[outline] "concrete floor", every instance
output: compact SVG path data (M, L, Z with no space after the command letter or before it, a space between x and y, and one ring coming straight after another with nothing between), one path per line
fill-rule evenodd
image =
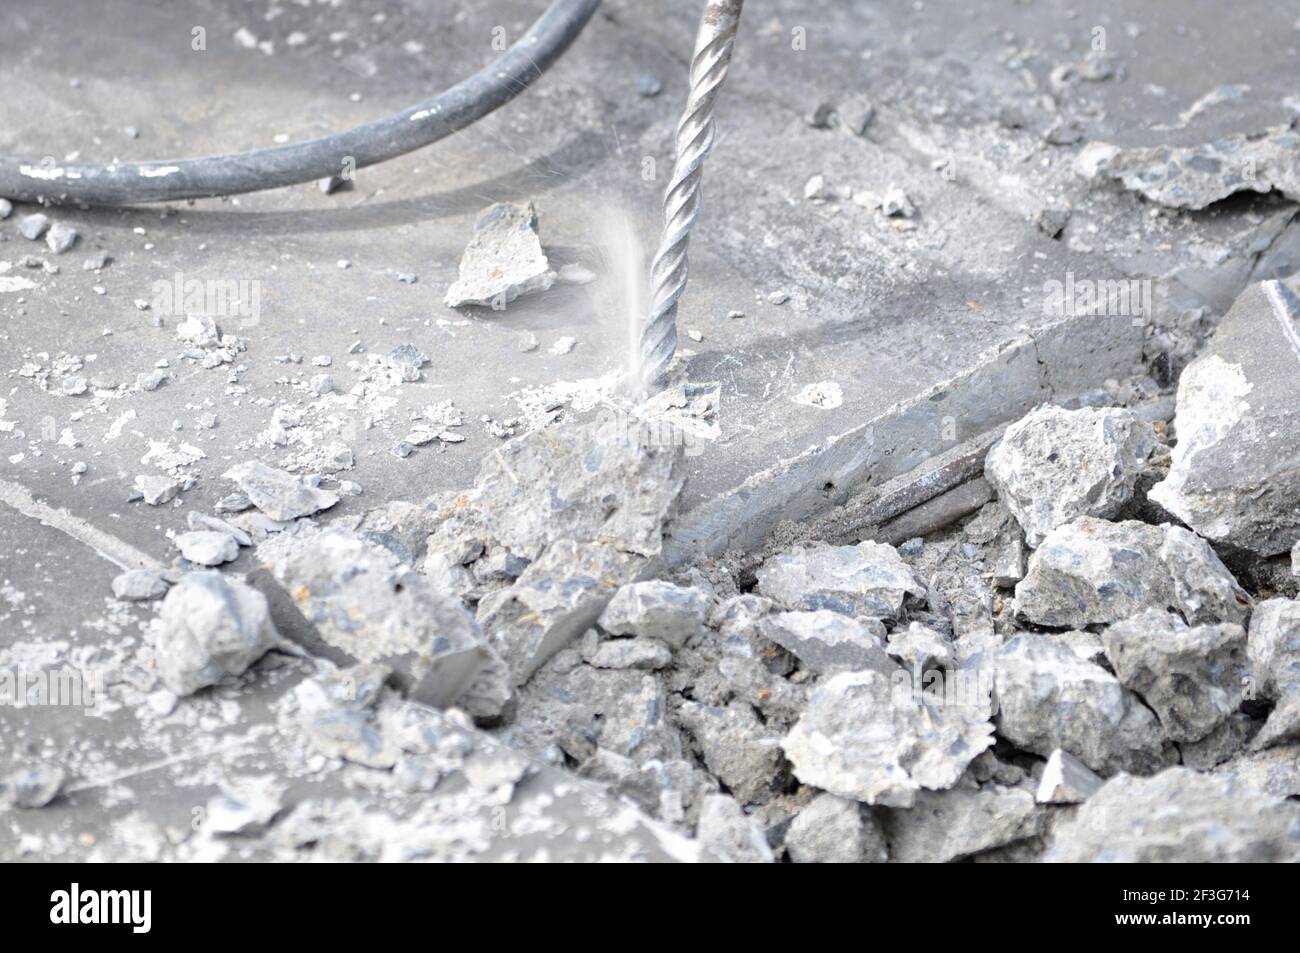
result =
M721 438L693 461L680 537L687 554L758 542L778 518L798 518L1051 399L1064 400L1143 372L1150 321L1044 316L1043 282L1064 277L1153 278L1213 311L1293 245L1295 206L1274 195L1231 201L1201 213L1168 213L1119 188L1093 189L1070 170L1079 145L1094 138L1129 145L1190 143L1292 120L1299 30L1290 3L1240 3L1226 37L1216 2L1093 2L854 4L823 2L750 4L723 99L681 321L684 365L692 380L721 382ZM355 467L334 475L365 488L329 513L334 518L469 485L483 455L499 444L480 420L521 417L520 392L610 379L621 370L626 336L625 294L608 237L629 231L652 244L694 29L694 2L609 2L544 81L498 113L434 147L359 173L355 189L326 196L310 185L229 199L125 210L52 210L82 234L77 247L59 258L0 224L0 259L36 287L0 297L0 477L165 564L176 555L166 535L234 489L220 474L247 458L308 471L319 446L337 441L353 450ZM336 5L198 0L160 5L100 0L91 24L75 0L11 3L0 43L0 76L8 93L0 152L36 156L139 159L229 151L323 134L395 112L490 61L493 26L516 38L544 3L353 0ZM46 812L0 820L0 857L14 857L19 836L39 831L46 852L79 856L83 829L107 836L112 820L138 810L163 825L179 824L206 777L131 773L187 750L203 719L139 735L126 706L106 717L70 722L58 712L0 712L0 769L18 750L62 756L88 787ZM115 567L75 540L0 503L0 661L43 645L56 654L108 644L128 658L152 612L109 599ZM552 264L586 263L600 280L519 301L503 313L451 310L441 303L478 210L494 201L535 201ZM133 305L176 277L258 282L258 318L217 321L247 343L233 364L207 370L186 356L174 330L181 317ZM363 379L367 359L410 341L431 357L420 382L370 390L353 406L314 398L306 382L328 371L344 392ZM205 456L177 470L195 481L172 506L127 502L135 475L160 471L142 460L156 441L196 446ZM464 412L466 442L398 458L389 453L421 408L448 399ZM904 189L919 210L908 228L852 201L806 202L803 186L816 173L833 189ZM1099 26L1123 74L1052 93L1052 67L1080 60ZM808 125L816 106L866 93L878 110L864 137ZM243 708L231 732L248 733L287 681L271 674L227 700ZM58 393L60 356L77 355L93 391L73 398ZM1241 98L1179 119L1206 93L1227 82L1250 87ZM808 384L838 383L843 404L812 408L793 399ZM1051 239L1032 220L1046 207L1073 210L1063 237ZM287 407L307 420L276 446L267 433ZM1057 146L1044 135L1064 118L1079 125L1079 142ZM130 385L163 359L169 380L152 393ZM272 55L232 40L240 27L274 44ZM60 266L56 275L18 265L30 253ZM662 80L660 96L637 95L641 75ZM113 259L100 273L81 268L96 249ZM547 348L566 334L579 342L569 355ZM207 50L190 49L194 26L206 29ZM517 350L521 332L537 335L537 351Z

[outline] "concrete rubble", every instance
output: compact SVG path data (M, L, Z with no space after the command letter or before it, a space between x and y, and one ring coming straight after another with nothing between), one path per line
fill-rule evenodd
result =
M1300 404L1300 296L1279 282L1265 282L1248 287L1224 318L1204 354L1187 367L1180 378L1175 423L1179 437L1168 476L1151 489L1151 498L1202 536L1268 556L1290 551L1300 533L1300 423L1293 409Z
M785 608L812 611L824 609L851 615L891 618L897 615L906 596L923 597L924 589L891 545L867 541L854 546L833 547L823 544L806 547L800 546L773 557L757 570L758 591Z
M556 279L540 243L537 212L531 202L523 205L498 203L482 211L474 226L474 234L461 257L458 280L449 287L444 300L448 307L472 305L500 310L520 296L549 289Z

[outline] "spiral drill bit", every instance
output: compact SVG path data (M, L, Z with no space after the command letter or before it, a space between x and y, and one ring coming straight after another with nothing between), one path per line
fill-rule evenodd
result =
M714 104L729 67L743 0L707 0L701 21L690 71L690 95L676 135L676 157L671 180L664 198L664 229L651 269L652 303L640 340L641 391L648 396L662 387L677 345L676 314L688 277L688 243L701 206L700 190L704 161L710 152L715 138Z

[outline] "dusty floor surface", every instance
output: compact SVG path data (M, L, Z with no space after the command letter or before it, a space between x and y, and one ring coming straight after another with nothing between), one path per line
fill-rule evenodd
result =
M496 114L436 146L359 173L353 187L327 194L311 184L231 199L122 210L44 209L78 236L68 250L20 231L35 206L16 204L0 226L0 691L29 676L52 691L0 706L0 858L678 859L797 860L1279 859L1296 856L1300 774L1291 722L1297 630L1294 542L1294 304L1252 297L1300 270L1297 11L1282 0L1240 3L1229 22L1216 2L754 3L741 27L681 310L681 375L705 395L686 416L685 451L657 464L577 453L627 437L619 401L636 241L653 243L697 13L692 2L610 2L542 82ZM141 2L52 0L11 4L0 48L7 103L0 151L61 162L199 155L309 138L398 111L491 61L495 27L512 41L543 8L542 2ZM495 311L443 304L479 212L495 202L533 203L556 284ZM175 585L197 566L180 544L234 582L247 572L271 596L272 639L225 588L215 597L247 646L177 645L211 604ZM312 505L287 514L226 475L253 460L293 475ZM948 684L971 672L980 698L958 704L882 702L898 671ZM942 486L887 507L899 482L946 455L976 462ZM424 649L357 652L357 638L448 637L433 654L450 661L419 683ZM1050 308L1055 290L1102 282L1126 292L1121 306ZM234 283L244 307L168 302L166 288ZM660 615L618 586L673 579ZM1133 831L1144 804L1175 804L1168 826ZM1230 309L1247 330L1205 347ZM51 672L70 672L83 695L71 700ZM1043 403L1083 417L1024 417ZM1144 652L1124 651L1136 617ZM1022 417L991 459L982 451Z

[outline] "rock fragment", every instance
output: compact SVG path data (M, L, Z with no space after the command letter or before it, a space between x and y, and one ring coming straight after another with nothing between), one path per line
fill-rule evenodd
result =
M1055 749L1049 757L1042 774L1035 798L1039 804L1074 804L1083 802L1100 788L1105 782L1078 759L1062 749Z
M56 222L49 227L44 236L47 247L56 255L62 254L71 249L77 240L79 234L75 228L60 222Z
M919 791L912 809L886 811L884 823L893 861L903 863L946 863L1041 834L1044 823L1043 810L1028 791L993 784L982 787L958 787L946 791Z
M249 461L231 468L223 476L235 482L248 500L271 519L284 522L311 515L334 506L340 500L336 493L320 489L292 474L268 466L258 461Z
M163 475L143 474L135 477L134 484L136 490L141 493L146 504L154 506L162 505L173 500L180 491L181 487L179 482Z
M200 530L180 534L175 537L174 542L184 558L190 562L200 566L210 567L234 560L238 557L239 547L234 537L227 533L210 530Z
M1270 281L1246 287L1222 321L1204 353L1185 368L1179 381L1175 422L1178 438L1167 477L1151 489L1149 497L1205 537L1270 556L1289 551L1300 538L1300 417L1295 411L1300 398L1300 297L1284 283Z
M759 592L786 608L812 611L824 609L845 614L889 618L897 614L907 595L922 596L926 592L892 545L866 541L855 546L832 546L822 543L796 547L766 560L756 572Z
M112 590L115 598L125 601L147 601L160 598L166 595L169 585L157 571L146 569L135 569L123 572L112 580Z
M444 300L448 307L477 306L501 308L522 295L549 289L556 280L540 243L536 210L531 202L523 205L500 203L490 206L481 213L474 227L474 233L461 259L458 279L448 290Z
M705 765L743 804L767 800L778 774L781 758L781 739L770 733L759 719L750 705L736 701L725 707L714 707L688 701L679 709L678 718L699 743Z
M745 814L734 798L724 794L710 794L703 798L697 830L697 837L703 850L716 861L727 863L771 863L774 858L761 830Z
M216 684L227 675L240 675L277 643L277 634L271 621L265 597L245 584L214 571L190 573L169 591L162 604L155 647L158 673L165 686L179 696L189 695L204 687Z
M800 811L791 823L784 840L785 848L794 863L885 863L888 859L888 851L884 833L875 815L856 801L842 798L822 792Z
M921 789L942 789L955 784L972 760L993 743L987 691L976 685L968 704L935 704L922 698L899 697L896 681L876 671L835 674L813 691L805 713L781 744L799 780L843 797L885 806L910 807Z
M25 238L31 241L39 240L49 227L49 218L42 213L31 213L18 220L18 232Z
M1176 742L1199 742L1220 726L1241 704L1246 676L1246 632L1237 624L1187 626L1180 617L1160 610L1150 610L1109 627L1103 635L1107 656L1120 682L1139 695L1158 716L1167 737Z
M650 638L609 639L601 643L595 652L587 658L588 664L598 668L655 670L664 668L671 664L673 657L671 649L662 640Z
M1135 521L1113 523L1091 517L1082 517L1050 532L1030 559L1027 576L1016 587L1016 609L1028 619L1040 625L1079 628L1094 624L1111 624L1150 608L1179 610L1189 622L1244 622L1251 600L1206 543L1184 529L1166 524L1153 526Z
M630 635L660 640L676 650L701 631L709 606L708 596L699 590L675 585L664 581L653 580L629 584L620 588L600 615L599 622L602 629L614 635Z
M65 782L65 772L60 768L50 765L38 763L16 770L8 776L0 787L0 792L6 801L16 807L26 809L36 809L44 807L53 801L59 794Z
M391 671L393 681L413 700L439 708L457 703L494 661L475 623L458 600L443 593L381 545L342 530L329 529L312 536L288 556L272 561L270 569L301 617L300 621L273 591L274 613L286 636L313 653L342 665L378 664ZM257 575L254 583L264 590L269 580Z
M1300 601L1277 598L1263 601L1257 605L1251 619L1248 643L1248 654L1253 677L1252 694L1274 701L1275 706L1253 743L1258 748L1274 745L1282 741L1300 739Z
M1271 798L1226 776L1204 774L1176 766L1147 779L1122 775L1112 779L1080 806L1074 818L1057 826L1044 861L1055 862L1167 863L1294 862L1300 859L1300 804Z
M763 619L758 626L762 636L792 653L809 670L816 674L831 674L844 671L857 671L870 668L889 675L898 667L891 662L882 644L884 627L877 619L858 619L827 610L776 613Z
M1002 438L989 451L985 465L985 476L998 493L1000 499L1024 529L1026 542L1036 548L1050 531L1081 516L1114 517L1132 496L1135 482L1156 442L1152 425L1137 418L1131 410L1084 408L1072 411L1045 405L1008 427Z
M1116 677L1099 666L1080 658L1067 646L1047 636L1019 635L991 654L998 734L1020 748L1046 757L1059 748L1075 756L1093 770L1106 776L1121 771L1149 774L1174 761L1178 754L1164 739L1157 719Z
M549 546L543 555L529 565L511 586L480 601L477 618L494 648L508 664L515 685L522 684L547 660L593 625L621 583L631 581L642 561L605 543L577 543L563 539Z

